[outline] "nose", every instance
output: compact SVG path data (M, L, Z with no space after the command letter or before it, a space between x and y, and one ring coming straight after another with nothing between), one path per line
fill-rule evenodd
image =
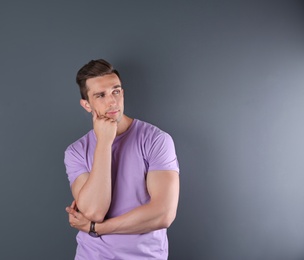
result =
M116 104L116 100L114 96L113 95L109 95L107 101L108 106L112 106Z

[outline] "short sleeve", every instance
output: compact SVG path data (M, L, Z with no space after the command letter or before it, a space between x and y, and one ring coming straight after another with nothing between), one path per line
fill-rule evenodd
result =
M175 149L174 143L172 137L168 134L164 132L162 132L152 139L151 145L147 154L148 167L148 171L165 170L173 170L179 172L179 166L176 154Z
M74 147L74 145L70 145L66 150L64 156L64 163L66 168L66 172L71 186L78 176L88 171L85 161L85 157L83 152L82 151L81 147Z

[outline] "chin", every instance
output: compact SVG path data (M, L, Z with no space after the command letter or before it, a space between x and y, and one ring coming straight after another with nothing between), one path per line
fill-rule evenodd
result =
M124 116L119 116L119 117L114 119L117 123L121 122L123 117Z

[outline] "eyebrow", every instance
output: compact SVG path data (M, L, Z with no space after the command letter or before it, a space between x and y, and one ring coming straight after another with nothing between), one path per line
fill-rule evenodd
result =
M106 93L104 92L106 91L100 91L102 92L97 92L92 95L94 96L98 96ZM116 85L112 87L112 90L119 88L122 88L121 85Z

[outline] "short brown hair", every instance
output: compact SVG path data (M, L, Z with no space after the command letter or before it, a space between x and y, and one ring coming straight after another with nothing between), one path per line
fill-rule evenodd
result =
M117 70L113 68L113 66L108 62L102 59L97 59L99 60L92 60L88 63L83 66L78 72L76 77L76 81L80 89L81 98L87 100L88 100L88 94L87 96L88 90L88 89L86 85L87 78L88 79L100 76L108 75L113 73L117 75L120 80L120 76Z

